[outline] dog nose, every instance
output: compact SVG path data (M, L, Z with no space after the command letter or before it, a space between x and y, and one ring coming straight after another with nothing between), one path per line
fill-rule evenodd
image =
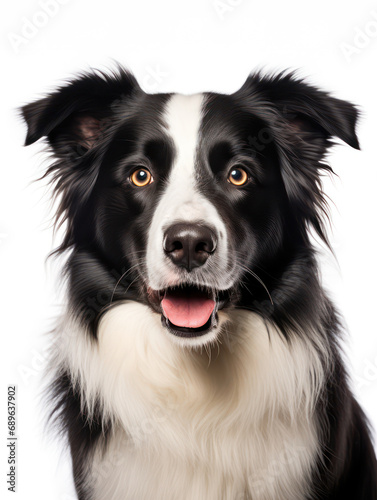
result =
M213 230L207 226L181 223L177 223L167 228L164 238L163 247L166 254L177 267L183 267L189 271L195 268L202 266L207 260L210 254L215 251L217 244L217 239Z

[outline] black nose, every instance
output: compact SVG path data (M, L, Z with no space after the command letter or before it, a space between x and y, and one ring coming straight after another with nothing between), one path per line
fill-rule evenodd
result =
M177 223L166 229L163 246L165 252L175 265L186 268L188 271L201 266L206 262L210 254L216 250L217 240L215 232L205 225L196 225L184 223Z

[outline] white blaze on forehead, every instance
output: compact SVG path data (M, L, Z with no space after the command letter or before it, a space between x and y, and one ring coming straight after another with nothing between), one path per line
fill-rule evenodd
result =
M185 170L188 174L192 174L194 169L194 163L199 133L202 117L203 94L188 95L190 96L176 94L168 102L164 118L167 125L167 130L169 135L173 140L177 155L175 162L176 165Z
M177 219L190 221L200 218L200 214L198 210L198 194L195 190L195 162L199 137L199 132L202 119L202 114L203 94L198 94L186 96L177 94L173 96L168 103L164 117L167 127L167 132L173 142L176 154L169 179L169 184L164 196L160 211L164 210L166 221L171 217Z
M199 133L202 116L203 94L197 94L188 96L177 94L172 97L167 106L164 117L167 128L167 132L174 144L175 156L170 175L168 188L165 192L160 205L160 216L167 221L171 218L189 221L201 218L198 209L198 193L195 189L195 162L199 138Z
M204 269L199 271L202 275L201 281L220 288L226 288L225 283L220 283L220 274L223 281L226 266L227 246L224 238L226 233L225 226L214 205L199 191L196 170L196 159L203 113L203 94L189 95L173 95L167 104L163 118L166 125L166 132L174 144L175 154L167 184L154 213L148 236L147 259L147 265L149 284L153 289L160 289L176 284L178 279L177 270L164 253L163 248L164 231L166 227L179 221L191 223L205 222L217 229L219 240L216 254L213 258L212 275Z

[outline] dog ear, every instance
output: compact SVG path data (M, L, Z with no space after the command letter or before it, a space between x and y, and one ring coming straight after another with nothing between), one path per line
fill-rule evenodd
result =
M66 222L64 240L56 252L67 250L75 241L79 245L90 240L89 230L95 210L89 210L91 196L99 174L104 149L99 147L106 140L108 128L117 123L117 116L122 117L134 93L141 91L134 77L120 67L118 72L108 75L98 72L87 73L42 99L22 107L21 112L28 126L28 130L25 145L30 145L45 136L56 158L55 162L50 165L43 177L49 177L54 189L54 196L59 199L56 216L57 227Z
M297 78L292 74L284 74L271 77L262 77L255 75L248 78L244 85L249 88L255 87L276 107L289 129L290 135L312 148L318 146L318 153L322 153L330 145L329 138L337 137L355 149L360 149L355 130L358 116L358 111L354 105L346 101L335 98Z
M261 96L264 108L268 102L271 106L267 115L279 156L282 178L292 211L303 237L307 237L308 227L312 227L324 242L329 244L326 232L326 221L328 217L328 205L322 189L321 175L324 171L332 172L331 167L323 161L325 152L332 143L331 138L337 137L355 149L360 149L355 130L358 114L356 107L351 103L335 98L295 77L291 73L270 77L262 77L258 74L248 78L241 90L248 96L252 94Z
M98 72L86 74L76 79L44 98L21 108L21 113L27 124L28 130L25 145L29 145L46 136L57 157L64 157L68 155L81 156L96 145L107 128L112 122L112 118L123 101L127 100L136 89L140 89L134 77L123 69L119 67L119 72L108 75Z

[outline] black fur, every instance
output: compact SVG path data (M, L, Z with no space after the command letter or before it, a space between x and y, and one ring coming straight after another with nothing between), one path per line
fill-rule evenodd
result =
M340 322L334 307L322 289L318 274L315 252L309 236L311 228L328 244L325 226L327 206L320 179L321 173L333 171L324 161L326 152L336 137L354 148L359 147L355 129L358 112L352 104L336 99L289 74L266 77L254 73L233 95L207 94L196 167L201 177L200 188L218 209L231 234L232 253L259 276L265 287L246 271L240 283L229 292L228 299L232 306L251 310L276 323L284 335L304 335L309 326L328 338L332 369L317 405L318 416L325 424L321 456L313 473L313 493L307 500L377 500L377 465L366 419L348 387L347 376L339 352ZM132 75L122 69L108 76L98 72L83 75L45 98L21 108L28 127L26 146L46 136L56 161L47 172L55 186L55 193L61 197L57 220L67 223L65 237L58 252L71 251L66 270L68 276L70 309L88 330L95 343L98 320L109 307L126 298L143 302L155 308L148 300L144 264L135 258L145 253L146 234L153 212L176 153L173 146L163 130L162 112L171 95L148 95L143 92ZM62 374L54 387L56 410L68 434L73 457L76 486L80 499L90 500L90 490L83 486L85 462L103 428L108 431L108 423L102 422L100 413L90 422L82 412L79 395L74 390L67 374ZM236 157L249 171L252 179L239 196L225 181L227 161ZM156 182L141 193L126 182L133 167L147 164L153 171Z

